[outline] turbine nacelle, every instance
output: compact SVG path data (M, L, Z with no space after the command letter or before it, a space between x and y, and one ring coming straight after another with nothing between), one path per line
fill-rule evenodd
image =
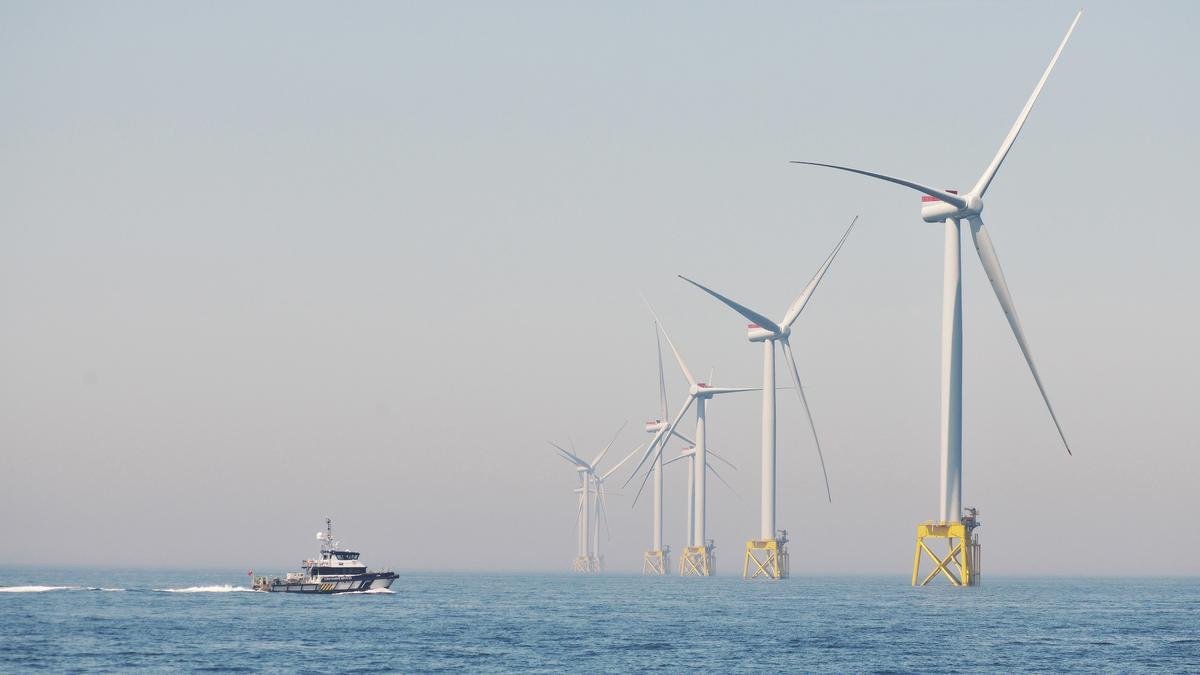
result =
M789 326L781 332L777 332L750 322L747 326L748 340L751 342L762 342L790 335L791 330Z
M656 433L664 429L669 424L662 420L648 420L645 424L645 431L649 433Z

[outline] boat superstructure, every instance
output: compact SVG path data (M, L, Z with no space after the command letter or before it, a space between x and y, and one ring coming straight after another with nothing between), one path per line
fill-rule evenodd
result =
M322 593L358 592L389 588L399 575L389 569L371 571L360 559L360 553L343 547L333 538L331 518L326 517L326 530L317 534L317 539L322 542L318 557L302 561L302 572L291 572L282 577L254 576L253 589L272 592Z

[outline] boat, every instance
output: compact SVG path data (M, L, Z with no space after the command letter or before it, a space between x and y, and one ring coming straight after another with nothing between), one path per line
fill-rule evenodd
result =
M253 577L252 588L257 591L321 594L370 591L390 588L398 575L389 569L371 571L360 560L360 553L343 547L333 538L331 518L326 517L326 531L317 533L317 539L322 541L318 557L302 561L302 572L291 572L282 577L274 576L263 576Z

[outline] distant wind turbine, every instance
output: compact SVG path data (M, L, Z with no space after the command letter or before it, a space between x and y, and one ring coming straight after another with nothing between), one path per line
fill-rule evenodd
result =
M679 277L720 301L751 322L748 326L748 341L763 343L762 474L760 540L764 541L776 539L776 460L777 414L775 372L776 342L781 348L798 397L809 423L823 474L828 500L832 501L828 478L819 440L808 403L806 399L790 341L793 326L858 221L856 216L833 250L797 298L791 303L782 320L778 322L684 276Z
M692 405L696 404L695 460L693 470L695 491L692 539L695 543L687 548L681 561L681 572L686 575L692 574L705 576L712 575L712 545L706 540L706 498L707 456L706 409L708 401L718 395L755 391L755 388L733 388L713 387L706 383L697 381L685 363L662 323L655 314L656 321L689 385L687 399L670 425L656 436L656 440L669 438ZM652 443L625 484L629 483L648 459L653 457L656 462L661 456L665 442Z

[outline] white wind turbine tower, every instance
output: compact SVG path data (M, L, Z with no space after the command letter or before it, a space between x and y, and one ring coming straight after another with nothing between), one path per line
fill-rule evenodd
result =
M665 446L664 440L671 437L680 421L692 404L696 404L695 459L693 465L694 486L692 544L685 548L680 560L680 572L682 576L710 576L714 573L713 542L706 538L706 479L708 467L706 437L706 409L708 400L718 395L751 391L756 388L729 388L713 387L706 383L696 381L661 323L655 316L660 331L667 341L689 385L688 397L677 415L669 426L658 433L626 484L630 482L651 455L658 461Z
M609 470L603 473L592 472L592 483L596 494L595 507L595 527L593 531L593 550L600 572L604 567L604 557L600 551L600 523L603 518L606 531L611 539L611 534L608 528L608 518L607 493L604 486L606 480L630 459L647 445L643 443L636 447L624 458ZM598 464L599 460L593 463L594 470Z
M561 457L575 467L580 478L580 487L576 489L580 496L577 518L577 555L573 562L573 570L579 572L602 572L602 559L598 554L598 529L604 495L602 486L604 480L638 452L643 446L636 448L611 470L601 475L597 473L596 467L611 447L625 425L623 423L612 439L590 463L550 441L551 446L557 449ZM593 536L592 517L596 518L595 532L597 536ZM592 503L592 493L597 495L596 507Z
M795 163L826 167L859 174L904 186L922 193L922 217L927 222L944 222L945 241L941 357L940 510L938 523L929 522L918 526L912 581L916 586L923 551L935 560L937 567L920 582L925 585L941 572L955 585L975 585L978 581L978 537L972 533L978 522L973 508L964 516L961 497L962 475L962 307L960 265L960 222L968 221L979 258L1068 453L1070 449L1051 405L1032 357L995 250L982 220L983 197L1018 135L1082 14L1080 10L997 153L973 187L963 195L953 190L941 190L907 180L850 167L804 161ZM927 538L946 538L950 551L944 556L935 555L923 541Z
M663 544L663 471L664 461L660 453L653 463L652 470L647 474L647 478L653 475L652 504L652 542L651 549L645 552L643 562L643 574L665 575L670 566L670 548ZM652 451L660 441L665 443L670 439L659 434L669 427L667 397L658 326L656 322L655 328L661 416L657 419L647 421L645 427L646 432L655 434L648 452ZM687 545L691 545L694 477L693 473L689 473L687 503L688 522L687 527ZM677 431L672 431L671 437L680 439L690 446L695 446L692 441ZM634 502L634 506L646 482L645 478ZM714 456L733 467L727 460L713 452ZM723 480L715 471L714 475Z
M780 345L796 391L809 423L825 480L827 498L831 501L828 479L815 426L802 386L790 339L792 328L857 222L856 216L843 236L798 297L792 302L782 320L778 323L686 277L679 277L709 294L752 322L748 326L748 341L763 343L762 466L760 531L758 538L747 541L743 575L751 577L785 578L788 574L786 543L786 531L776 531L776 439L777 435L776 372L776 342Z
M670 548L663 545L663 461L660 453L655 460L651 472L653 476L652 501L652 540L651 549L645 552L643 562L643 574L665 575L670 565ZM646 432L656 434L651 446L651 451L659 441L659 434L665 430L669 424L667 420L668 412L665 379L662 360L661 343L657 324L655 324L660 401L660 418L646 422L645 428ZM664 442L669 439L664 437Z
M694 449L695 443L674 429L670 437L681 439L690 446L681 455L664 462L661 453L657 454L651 469L646 475L633 501L635 507L648 480L653 480L652 538L652 549L644 553L643 574L665 576L670 565L669 547L663 545L663 471L665 466L687 458L687 497L685 511L687 515L685 546L693 546L694 488L695 484L694 459ZM668 410L658 326L655 324L658 364L661 418L647 421L645 428L647 432L656 434L648 451L652 452L660 441L666 443L669 438L660 434L670 426L666 419ZM711 462L707 465L712 474L733 491L732 486L716 471ZM736 466L711 449L707 452L736 470Z
M664 467L683 460L687 461L685 472L687 476L686 506L685 511L686 515L685 546L695 546L694 533L695 497L695 445L682 449L680 455L662 463ZM740 499L740 495L736 491L718 472L712 462L707 462L708 470ZM736 466L710 448L706 454L711 455L736 470ZM651 473L648 471L634 500L635 505ZM651 573L660 574L656 571Z

